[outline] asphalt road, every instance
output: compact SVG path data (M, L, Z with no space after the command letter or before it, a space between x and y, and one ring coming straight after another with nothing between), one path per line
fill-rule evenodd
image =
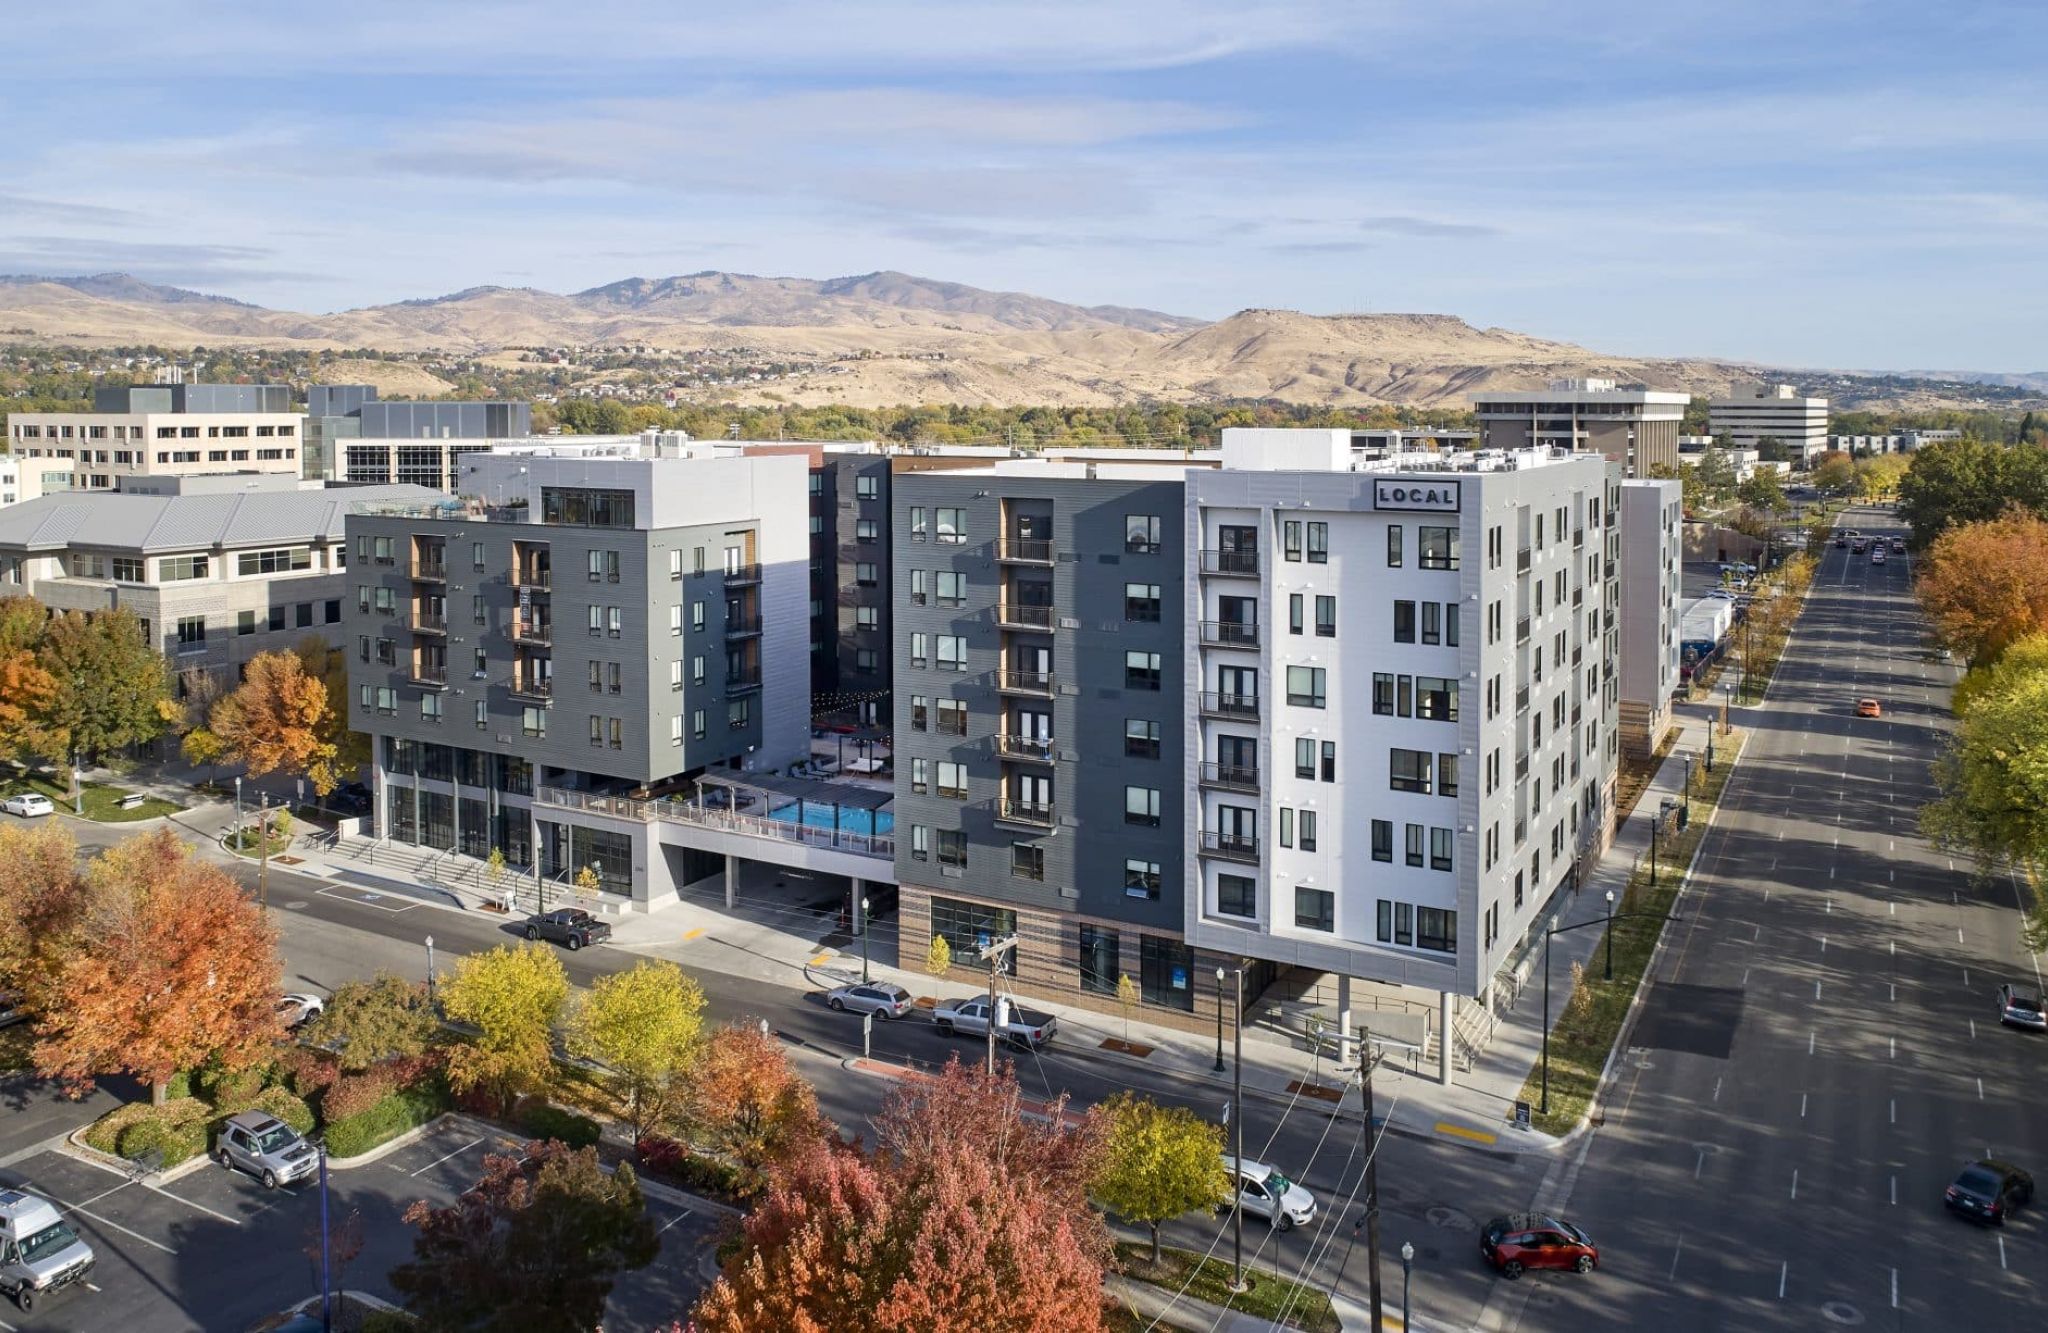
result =
M2010 879L1979 882L1919 836L1918 810L1934 794L1929 767L1950 721L1946 703L1957 670L1932 660L1909 588L1911 561L1895 556L1881 566L1831 546L1766 709L1738 711L1752 738L1667 941L1654 988L1564 1212L1602 1242L1601 1271L1524 1278L1522 1328L1793 1329L1825 1327L2039 1329L2048 1306L2048 1219L2036 1210L1999 1232L1947 1215L1941 1193L1963 1163L1988 1153L2016 1160L2048 1184L2048 1039L2000 1027L1992 994L2000 978L2037 979L2019 938L2018 895ZM1868 532L1901 532L1891 514L1852 509L1841 524ZM1854 715L1860 697L1881 700L1881 719Z

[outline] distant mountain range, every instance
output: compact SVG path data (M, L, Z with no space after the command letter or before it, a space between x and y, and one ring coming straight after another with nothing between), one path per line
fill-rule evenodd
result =
M320 315L281 311L114 274L79 277L0 276L0 339L92 344L239 345L498 355L507 349L642 346L671 350L748 351L813 368L816 373L731 390L740 397L867 406L912 403L1106 405L1137 400L1271 399L1316 405L1460 404L1475 390L1539 387L1551 377L1595 376L1709 394L1780 374L1755 365L1704 359L1650 359L1606 354L1509 330L1476 328L1453 316L1418 314L1316 316L1255 308L1216 322L1121 306L1084 306L886 271L825 280L707 272L661 278L630 278L566 296L530 288L476 287L448 295ZM1871 381L1871 404L1965 402L1970 395ZM2046 376L1975 377L2007 391L2048 391Z

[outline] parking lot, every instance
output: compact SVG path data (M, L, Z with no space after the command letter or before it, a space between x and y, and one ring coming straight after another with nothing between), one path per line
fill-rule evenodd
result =
M318 1291L318 1178L270 1192L252 1178L210 1164L161 1188L148 1187L106 1166L47 1150L0 1172L0 1183L24 1187L56 1204L95 1251L98 1264L89 1284L64 1291L25 1315L0 1299L0 1333L11 1330L196 1329L234 1333ZM362 1215L363 1252L335 1277L335 1285L396 1299L385 1275L412 1255L412 1231L401 1215L416 1198L446 1205L476 1183L485 1153L516 1148L515 1140L445 1121L423 1138L374 1163L329 1173L329 1223L336 1228L354 1211ZM718 1234L718 1219L651 1199L648 1208L661 1234L661 1254L647 1269L621 1277L604 1318L607 1330L653 1329L685 1314L701 1289L698 1260Z

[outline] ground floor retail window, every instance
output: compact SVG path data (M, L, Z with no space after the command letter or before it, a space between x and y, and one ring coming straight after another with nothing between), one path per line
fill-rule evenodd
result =
M1140 984L1141 996L1145 1003L1191 1011L1194 1007L1193 952L1190 946L1178 940L1147 935L1141 937Z
M595 867L602 891L629 896L632 892L632 838L628 835L607 830L574 826L572 834L572 861L577 870L587 867Z
M971 903L934 896L931 900L931 929L933 934L945 938L955 960L962 961L975 958L983 946L994 940L1016 933L1016 915L1014 911L986 907ZM1016 950L1008 950L1002 957L998 968L1005 973L1014 973Z
M1084 991L1098 994L1115 995L1120 975L1119 938L1117 930L1085 925L1079 927L1079 966L1081 986Z

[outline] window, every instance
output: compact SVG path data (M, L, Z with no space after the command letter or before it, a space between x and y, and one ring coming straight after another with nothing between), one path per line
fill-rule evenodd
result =
M690 604L691 620L691 628L695 631L703 631L706 626L706 602L697 599Z
M935 598L938 605L945 606L961 606L965 600L966 576L961 571L942 570L935 573Z
M600 635L603 631L604 621L603 608L596 605L590 605L587 610L587 620L588 630L591 635Z
M1154 861L1132 858L1126 858L1125 889L1127 897L1142 898L1157 901L1160 896L1162 882L1160 864Z
M1429 753L1393 747L1390 751L1390 785L1393 790L1429 794L1432 786L1432 757Z
M917 794L926 794L929 790L929 760L923 757L913 757L911 764L911 790Z
M1298 520L1285 520L1282 524L1282 540L1283 560L1289 562L1300 562L1303 557L1302 532L1302 522Z
M930 834L929 826L914 824L911 828L911 854L914 860L923 861L929 860Z
M603 746L603 718L599 715L589 715L588 720L589 743L593 746Z
M1019 843L1013 845L1012 876L1041 882L1045 876L1044 849L1039 845Z
M965 799L967 795L967 782L964 763L943 760L937 763L937 792L939 796L955 799Z
M937 732L965 736L967 729L967 707L964 701L942 697L937 703Z
M1416 603L1408 600L1396 600L1393 604L1393 640L1398 643L1416 643Z
M857 475L855 481L856 498L866 500L873 500L878 498L879 492L879 478L875 474L869 473Z
M1289 634L1298 635L1303 634L1304 620L1304 595L1298 593L1289 595Z
M1443 952L1456 952L1456 912L1430 908L1416 908L1416 945L1421 948Z
M1295 743L1295 774L1297 778L1313 780L1316 774L1316 741L1308 738L1298 738Z
M607 625L606 630L608 637L619 638L622 634L622 610L618 607L607 607Z
M913 569L910 575L910 601L912 605L925 605L928 599L929 571L922 569Z
M1459 537L1457 528L1425 525L1418 528L1419 566L1427 570L1456 570L1459 563Z
M1217 883L1217 913L1242 917L1257 917L1257 884L1253 878L1231 874L1220 874Z
M1458 715L1458 680L1426 676L1419 676L1415 678L1416 698L1415 716L1423 719L1456 722Z
M481 542L472 542L472 565L474 571L482 571L486 568L485 545Z
M1430 830L1430 869L1440 871L1451 871L1453 867L1454 832L1451 828L1433 827Z
M254 634L257 630L256 619L256 613L252 610L244 610L237 613L237 626L236 631L238 636Z
M967 671L967 657L966 640L965 636L947 635L938 635L937 640L937 665L940 670Z
M209 557L201 555L167 558L159 561L158 576L160 582L204 579L209 577Z
M1333 740L1321 742L1320 755L1321 770L1320 781L1333 784L1336 780L1336 744Z
M421 700L421 720L438 724L442 717L442 698L439 693L430 691L423 694Z
M237 574L244 577L311 569L311 553L308 547L296 547L237 553Z
M206 622L204 616L179 617L176 621L176 644L181 651L191 647L196 648L204 645L206 637Z
M691 679L694 684L705 684L707 675L706 658L701 654L691 656Z
M1400 568L1403 563L1403 550L1402 527L1398 524L1390 524L1387 531L1387 568Z
M1421 633L1420 640L1423 644L1436 645L1442 642L1442 604L1424 601L1421 605Z
M910 705L910 726L913 731L926 731L928 726L928 697L921 694L912 694Z
M693 739L702 740L706 738L706 714L704 709L695 709L692 714L691 732Z
M1157 827L1160 823L1160 791L1156 789L1126 785L1125 823L1144 826Z
M1373 711L1375 715L1390 716L1395 715L1395 676L1391 673L1374 672L1373 677Z
M295 604L294 612L295 628L310 628L314 624L313 604L309 602Z
M548 711L545 707L527 706L522 709L522 729L525 736L533 738L546 738L546 722Z
M1158 691L1161 687L1161 653L1130 650L1126 652L1126 663L1125 672L1126 688Z
M1458 755L1451 753L1445 753L1438 756L1438 778L1437 789L1439 796L1454 797L1458 794Z
M1145 1003L1192 1011L1194 998L1192 948L1178 939L1141 935L1140 994Z
M956 507L939 507L934 509L934 524L937 541L943 544L963 544L966 540L965 508Z
M912 666L923 667L928 664L929 648L929 635L923 632L913 632L911 636L910 656Z
M1424 826L1410 823L1404 826L1404 863L1413 867L1420 867L1424 865L1424 845L1425 831Z
M376 641L375 657L379 665L396 666L394 641L387 637L379 637ZM282 628L281 618L274 618L276 628Z
M742 730L751 725L751 698L742 698L728 701L728 730Z
M879 608L871 605L863 605L855 607L855 626L856 630L872 631L879 628Z
M1315 634L1319 637L1334 637L1336 633L1336 600L1335 596L1317 595L1315 599Z
M1308 563L1328 563L1328 523L1324 521L1312 521L1307 523L1307 534L1308 540L1307 559Z
M1330 933L1335 930L1334 909L1334 894L1330 891L1297 886L1295 890L1295 924L1297 928Z
M911 506L909 512L910 540L918 542L928 541L929 533L926 508L922 506Z
M857 586L868 587L878 586L878 574L876 562L856 562L855 571Z
M1139 554L1155 553L1160 549L1161 519L1156 515L1126 515L1126 549L1128 553Z
M1281 847L1291 849L1294 844L1293 839L1295 810L1290 807L1279 807L1278 812L1278 840Z
M1126 621L1157 623L1161 617L1161 588L1159 584L1126 583L1125 596L1126 600L1125 617Z
M1087 992L1114 996L1121 975L1119 961L1119 936L1116 930L1082 924L1079 928L1079 967L1081 988Z
M940 829L937 835L937 861L943 866L964 867L967 863L966 835L963 831ZM937 918L937 902L934 906L934 920Z
M1392 822L1387 820L1375 819L1371 821L1371 855L1373 860L1390 863L1392 859Z
M1287 692L1289 705L1319 708L1326 708L1326 669L1317 667L1288 666L1287 671Z
M878 652L874 649L862 648L856 650L855 655L856 670L866 673L872 673L878 668Z
M473 710L474 724L477 729L487 729L489 724L487 700L479 699L475 701Z
M1394 903L1394 910L1394 943L1402 945L1410 945L1413 941L1412 921L1413 909L1411 905L1404 903Z
M1125 751L1127 757L1158 759L1161 753L1160 724L1154 720L1126 718Z
M1302 808L1298 813L1299 849L1305 852L1313 852L1317 850L1317 811Z
M145 579L143 559L116 556L111 559L111 577L116 582L142 583Z

